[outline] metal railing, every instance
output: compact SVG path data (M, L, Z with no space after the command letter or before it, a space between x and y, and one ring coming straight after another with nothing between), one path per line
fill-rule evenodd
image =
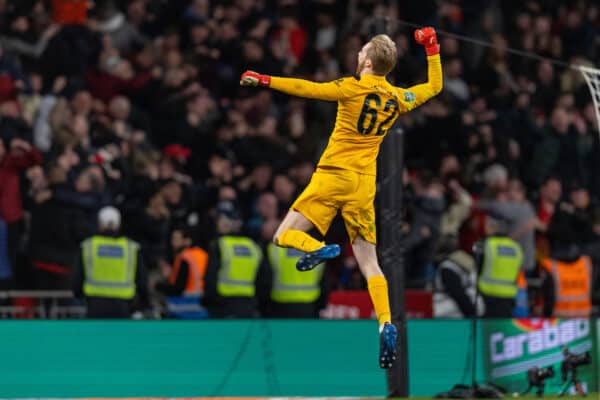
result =
M0 319L80 319L85 317L86 313L86 307L82 304L78 304L72 291L19 291L11 290L9 291L0 291Z

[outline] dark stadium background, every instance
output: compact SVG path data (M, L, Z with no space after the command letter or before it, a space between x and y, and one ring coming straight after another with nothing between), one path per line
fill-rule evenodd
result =
M408 86L427 80L425 55L406 22L493 44L487 47L439 34L444 75L444 91L422 107L398 118L404 141L402 231L409 317L431 316L436 266L452 248L470 252L473 243L482 238L485 215L516 203L511 226L527 226L527 239L521 242L526 258L525 273L532 283L540 278L537 260L552 253L551 239L565 235L593 260L593 316L597 316L600 299L600 130L590 92L581 73L556 63L510 54L507 47L568 63L593 67L600 65L600 4L591 0L421 0L417 1L325 0L96 0L0 0L0 315L5 318L82 318L86 305L71 294L81 241L95 233L98 209L112 204L123 216L122 233L141 244L145 283L138 289L145 300L138 303L136 318L166 318L162 296L156 288L174 257L170 242L171 232L182 227L191 231L196 245L208 250L217 237L214 220L225 204L243 220L242 233L266 247L280 219L307 183L334 124L336 104L289 97L270 90L239 87L239 77L244 70L324 81L354 74L357 52L371 35L387 32L397 44L399 63L388 79L397 86ZM341 220L336 220L325 241L342 244L342 256L328 263L319 304L324 318L371 317L370 302L364 297L366 286L351 252ZM544 292L534 286L530 293L529 317L551 317L542 307ZM268 315L269 276L258 283L259 315ZM258 390L249 394L318 394L318 392ZM426 394L428 381L419 381L420 394ZM457 339L461 329L443 328ZM243 394L227 389L219 394ZM424 360L419 372L431 366ZM364 393L383 395L383 389Z

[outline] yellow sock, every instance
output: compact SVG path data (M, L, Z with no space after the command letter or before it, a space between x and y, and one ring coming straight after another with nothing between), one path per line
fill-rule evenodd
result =
M386 278L381 275L377 276L373 276L368 279L368 289L380 326L386 322L391 322L391 316L388 293L388 288Z
M310 252L315 251L319 249L324 246L324 242L320 242L304 232L299 230L288 229L282 233L278 240L277 244L282 247L290 247L306 252Z

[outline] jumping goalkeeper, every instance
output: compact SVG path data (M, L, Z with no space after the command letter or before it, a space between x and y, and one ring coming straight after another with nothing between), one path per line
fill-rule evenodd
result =
M262 75L249 70L242 74L240 82L241 86L255 86L268 87L295 96L338 102L336 122L328 144L307 187L294 203L277 230L273 240L278 246L295 248L306 253L297 263L297 270L304 271L312 269L323 261L340 255L340 247L336 244L326 244L305 233L315 226L324 236L336 214L340 210L360 269L367 281L369 291L379 323L380 341L379 365L383 368L390 368L396 357L397 330L391 321L387 282L379 266L376 251L376 237L374 203L376 188L376 160L382 140L400 113L408 112L438 94L442 88L442 70L436 33L432 27L415 30L415 40L425 47L428 64L428 82L405 89L393 86L386 79L386 75L392 71L397 61L397 52L395 44L388 35L377 35L364 45L358 54L358 64L355 76L324 83L317 83L305 80Z

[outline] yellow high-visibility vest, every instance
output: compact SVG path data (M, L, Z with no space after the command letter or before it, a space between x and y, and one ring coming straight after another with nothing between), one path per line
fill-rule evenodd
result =
M135 280L137 261L138 244L124 237L115 238L97 235L85 240L82 244L84 271L84 284L83 291L86 296L113 298L130 300L135 296L136 290Z
M271 292L271 297L273 301L284 303L311 303L315 301L319 298L321 292L320 283L324 270L324 265L322 264L309 271L298 271L296 268L296 263L303 253L293 248L284 248L271 244L267 248L270 263L273 273L273 286Z
M254 297L255 293L255 283L256 277L262 258L262 252L256 243L249 238L236 236L223 236L218 241L221 259L221 264L218 275L217 290L220 295L226 297Z

